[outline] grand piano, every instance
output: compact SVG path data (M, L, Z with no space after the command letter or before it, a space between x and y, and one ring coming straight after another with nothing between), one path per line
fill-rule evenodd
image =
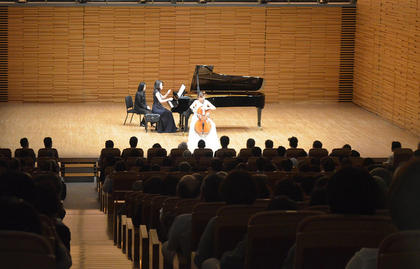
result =
M192 103L196 98L197 94L201 91L205 91L206 95L206 99L210 101L216 107L257 107L257 123L258 127L261 127L261 113L265 103L265 97L264 93L258 91L261 87L263 83L263 78L244 76L236 76L213 73L213 66L209 65L197 65L194 72L189 93L181 96L174 92L174 100L176 100L173 104L172 112L176 112L180 113L180 128L184 130L184 133L188 128L188 120L192 112L189 108Z

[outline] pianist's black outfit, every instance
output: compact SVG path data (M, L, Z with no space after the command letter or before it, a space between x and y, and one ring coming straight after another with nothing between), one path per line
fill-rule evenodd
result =
M148 114L153 112L151 110L147 108L145 93L144 88L147 85L143 82L141 82L138 87L138 91L137 91L135 96L134 107L135 111L139 113L140 114ZM144 116L140 124L144 125L145 123Z
M156 95L160 93L159 89L154 89L153 96L153 103L152 112L160 115L160 118L157 127L157 132L160 133L172 133L177 131L177 130L172 113L172 112L165 108L163 106L159 100Z

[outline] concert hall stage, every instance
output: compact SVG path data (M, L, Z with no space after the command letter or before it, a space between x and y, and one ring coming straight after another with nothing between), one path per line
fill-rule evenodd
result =
M257 146L264 148L264 140L273 139L275 147L281 145L288 147L288 137L295 136L299 138L299 146L309 151L314 140L320 140L328 150L348 143L361 153L362 157L385 157L390 155L391 142L398 139L404 147L416 148L420 138L411 133L396 126L378 116L350 103L290 103L267 104L262 112L262 128L257 128L257 111L254 107L244 108L220 108L213 112L212 117L217 126L218 136L226 135L230 137L232 147L238 150L244 146L248 138L255 138ZM123 149L129 146L128 141L131 136L138 136L140 147L146 150L155 143L159 143L168 150L177 146L181 141L187 141L188 133L159 134L153 131L146 133L144 128L139 126L139 117L135 115L131 124L123 125L126 114L124 103L0 103L0 147L17 148L21 137L27 137L32 148L36 151L43 146L43 137L48 136L53 137L53 147L58 149L60 157L97 157L106 140L110 139L114 141L116 147ZM178 114L174 113L176 124L179 119Z

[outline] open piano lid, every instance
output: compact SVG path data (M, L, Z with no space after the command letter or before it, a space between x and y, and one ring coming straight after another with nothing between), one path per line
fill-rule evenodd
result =
M190 91L193 92L197 92L197 77L199 82L198 85L200 91L206 91L207 93L216 92L224 92L247 91L258 91L261 87L263 83L263 78L256 77L227 75L215 73L213 71L213 66L209 65L196 65L195 71L192 79Z

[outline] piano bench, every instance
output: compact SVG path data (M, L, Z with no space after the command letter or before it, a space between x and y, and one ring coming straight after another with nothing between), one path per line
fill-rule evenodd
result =
M145 129L147 134L148 130L148 123L153 123L158 124L160 117L160 115L158 114L145 114L144 118L145 120Z

